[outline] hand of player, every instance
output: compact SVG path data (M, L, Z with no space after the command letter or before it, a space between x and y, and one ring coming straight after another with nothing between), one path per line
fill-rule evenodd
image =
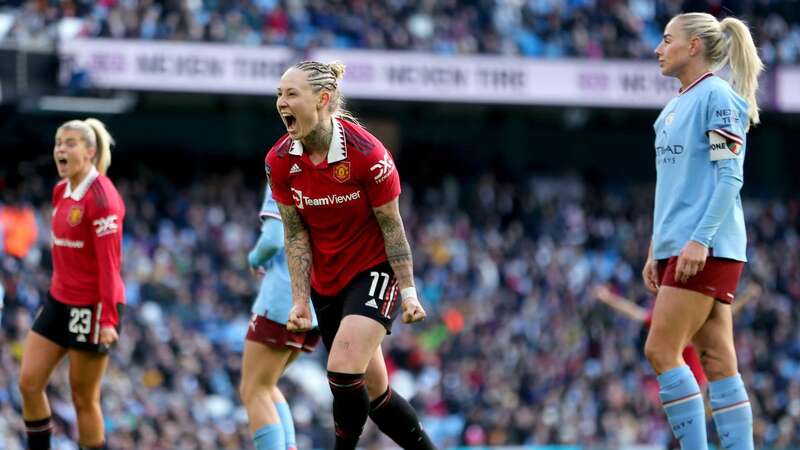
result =
M304 332L310 330L312 327L312 320L310 310L306 302L301 304L294 304L290 310L287 322L287 330L293 332Z
M99 343L102 345L109 346L115 343L119 338L118 334L114 326L103 326L100 331Z
M265 269L261 266L257 267L250 266L250 271L253 276L257 278L259 278L263 277L266 273Z
M402 321L407 324L418 322L424 320L426 317L426 313L417 298L409 297L404 300L402 304L403 312Z
M761 286L758 283L752 282L748 284L748 285L744 293L751 298L756 299L762 295L763 291Z
M596 285L592 290L594 297L607 304L614 296L610 289L605 285Z
M657 265L657 261L649 257L646 262L642 271L642 276L644 284L647 290L653 294L657 293L659 286L658 272Z
M708 256L708 248L698 242L689 240L679 254L676 266L674 278L676 282L685 283L692 277L703 270Z

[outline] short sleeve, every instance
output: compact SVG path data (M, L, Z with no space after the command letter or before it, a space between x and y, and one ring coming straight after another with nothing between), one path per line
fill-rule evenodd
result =
M746 102L739 98L730 90L719 90L711 91L708 102L706 133L715 132L730 142L734 142L740 146L743 144L749 118L747 114L747 107Z
M265 162L265 169L268 185L272 192L272 198L279 203L287 205L293 204L292 198L288 181L288 175L284 170L280 170L281 166L276 150L272 149L267 155Z
M365 157L366 175L361 179L366 191L370 206L375 207L381 206L398 197L401 191L399 175L390 152L381 145L370 152Z

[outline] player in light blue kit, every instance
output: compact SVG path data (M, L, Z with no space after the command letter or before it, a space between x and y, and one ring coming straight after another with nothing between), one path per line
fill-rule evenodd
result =
M256 450L296 450L294 425L288 404L277 386L277 381L285 369L298 355L300 351L312 352L319 340L316 317L311 306L313 327L310 331L297 333L287 331L286 324L292 303L291 286L284 250L284 234L280 216L269 187L267 187L260 215L262 222L260 239L247 257L253 274L263 277L258 296L252 307L253 314L246 338L242 366L242 379L240 387L240 396L246 408Z
M666 27L663 39L656 50L662 74L678 78L682 86L679 94L667 104L655 122L655 158L657 174L653 232L647 261L642 272L646 287L658 295L644 352L658 375L661 400L672 429L682 449L703 450L708 448L702 392L680 353L690 341L699 352L704 370L708 376L712 414L724 449L753 450L752 414L748 396L738 371L733 338L731 305L746 257L746 239L744 219L739 191L743 183L743 166L746 149L746 134L750 126L759 122L758 107L756 102L757 78L763 67L747 26L735 18L717 19L705 13L689 13L675 16ZM730 64L731 82L726 81L711 72Z

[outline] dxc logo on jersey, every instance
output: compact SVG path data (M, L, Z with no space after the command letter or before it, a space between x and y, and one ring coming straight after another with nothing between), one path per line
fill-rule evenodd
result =
M388 152L385 152L382 160L381 160L370 168L371 171L377 171L374 177L376 185L382 182L390 176L394 168L392 161L390 159Z
M106 235L115 233L118 229L117 219L117 215L109 215L109 216L95 220L93 224L96 228L95 230L98 237L104 236Z
M307 206L328 206L341 204L360 199L361 197L361 191L357 190L348 194L340 195L332 194L317 198L311 198L303 194L301 190L291 188L293 200L295 201L295 204L298 209L303 209Z

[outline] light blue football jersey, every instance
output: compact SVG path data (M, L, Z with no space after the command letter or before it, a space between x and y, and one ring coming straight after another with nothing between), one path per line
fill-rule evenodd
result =
M743 181L743 167L746 148L746 132L749 123L747 102L734 91L727 81L709 73L699 79L667 104L655 122L655 160L657 175L653 231L653 253L656 260L678 255L688 240L695 240L713 249L713 256L746 261L746 235L744 218L739 190ZM712 130L725 139L721 142L714 142L708 135Z
M253 314L264 315L270 320L284 324L288 321L289 312L292 306L291 283L282 237L279 241L280 248L272 257L262 264L262 268L265 270L258 295L251 309ZM269 186L267 185L264 200L259 215L262 221L262 233L266 231L272 220L280 221L281 217L276 203L273 199ZM309 300L309 307L311 311L313 328L318 326L317 317Z

